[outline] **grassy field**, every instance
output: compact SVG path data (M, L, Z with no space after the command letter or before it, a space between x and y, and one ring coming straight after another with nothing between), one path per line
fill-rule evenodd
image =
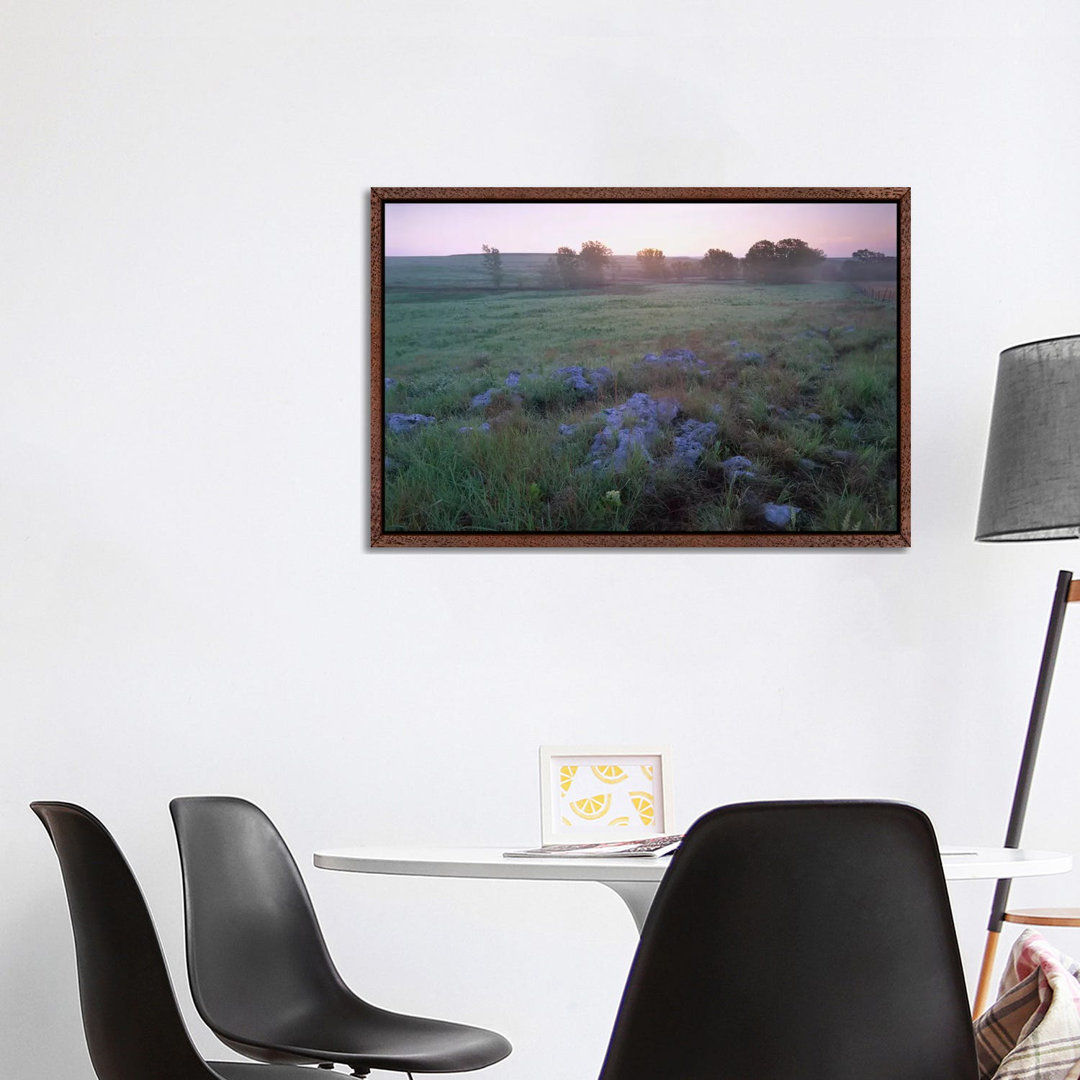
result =
M593 292L467 291L483 283L479 255L450 259L388 260L384 328L385 420L384 529L389 532L757 532L783 528L800 532L888 532L897 530L897 352L895 303L877 301L844 284L754 286L740 283L624 284ZM664 350L692 350L674 363L642 361ZM678 458L689 432L702 445L691 461ZM659 427L648 426L640 407L660 413ZM503 256L510 283L512 260L547 259L539 256ZM783 524L770 523L776 506L790 508ZM609 454L616 439L627 448L622 460ZM410 422L388 423L395 416L421 417ZM393 264L411 263L403 276Z
M389 257L385 260L384 283L388 289L414 288L419 289L491 289L491 279L484 269L482 254L466 255L442 256ZM551 254L509 253L502 256L506 288L535 287Z

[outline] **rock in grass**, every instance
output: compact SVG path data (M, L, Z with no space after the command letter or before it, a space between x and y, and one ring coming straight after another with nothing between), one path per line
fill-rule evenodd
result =
M656 403L656 418L662 424L670 424L675 420L679 413L679 406L677 402L671 399L659 399Z
M743 478L750 479L755 477L756 473L753 468L753 463L747 458L743 456L734 456L725 460L721 465L729 482L733 482L736 478Z
M673 452L668 462L670 465L681 468L691 468L696 464L709 445L715 440L719 430L717 423L686 419L681 426L680 433L675 436Z
M398 384L397 380L391 377L384 377L384 387L387 389L391 389L395 388Z
M778 528L786 528L793 524L797 515L800 511L798 507L786 504L765 503L762 509L762 515L768 525Z
M663 427L670 425L678 414L678 404L670 399L656 400L646 393L638 392L621 405L602 410L597 415L605 421L604 427L594 438L590 452L593 456L592 467L596 469L611 467L618 471L624 471L635 453L643 456L648 462L653 463L649 449L659 436Z
M624 471L635 457L652 464L656 463L651 451L662 434L673 425L679 414L678 403L670 399L654 399L648 393L638 392L621 405L602 410L598 415L605 421L604 427L594 438L591 450L593 457L591 464L594 469L611 468L616 472ZM704 452L716 439L720 428L715 422L686 419L679 426L673 440L673 452L664 463L670 467L689 468L695 466Z
M491 431L491 424L486 421L477 426L462 426L458 428L458 433L462 434L473 433L487 433Z
M578 425L564 423L559 425L558 431L561 436L571 436L577 429Z
M667 349L658 354L653 353L647 354L642 358L642 363L650 366L672 368L704 374L710 374L710 369L690 349Z
M594 369L587 369L580 365L571 365L558 368L552 373L552 377L557 379L566 386L588 397L595 397L599 387L611 381L614 376L610 369L604 366Z
M493 387L471 398L470 408L474 409L487 408L498 399L507 406L515 407L523 403L523 399L521 395L510 393L500 387Z
M563 385L586 394L595 394L596 388L586 379L584 370L579 366L559 368L553 374L561 379Z
M504 385L509 388L515 388L519 385L521 377L520 372L516 371L511 371L506 377L504 381Z
M430 425L436 422L435 417L421 414L406 414L392 413L387 416L386 424L389 431L394 434L404 433L414 430L419 427Z
M761 353L756 351L749 350L739 353L739 359L740 359L747 363L756 364L762 363L763 357Z
M645 426L619 430L616 436L616 445L612 453L610 463L615 472L624 472L634 457L640 457L650 464L654 464L654 460L649 452L649 444L654 440L654 436Z
M832 448L828 451L830 458L842 464L853 464L856 460L856 454L851 451Z

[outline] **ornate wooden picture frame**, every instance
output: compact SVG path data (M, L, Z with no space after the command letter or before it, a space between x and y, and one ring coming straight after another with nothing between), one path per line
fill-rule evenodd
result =
M386 188L371 191L371 542L373 547L675 547L788 546L901 547L910 545L910 190L906 188L710 189Z

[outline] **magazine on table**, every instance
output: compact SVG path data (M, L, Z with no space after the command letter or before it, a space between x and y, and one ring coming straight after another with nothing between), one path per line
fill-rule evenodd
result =
M683 839L682 834L650 837L627 841L561 844L550 844L535 848L506 851L503 857L524 858L606 857L658 857L673 854Z

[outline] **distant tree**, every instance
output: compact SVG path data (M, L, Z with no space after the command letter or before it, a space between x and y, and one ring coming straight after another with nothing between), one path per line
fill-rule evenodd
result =
M545 288L574 288L601 285L605 283L607 270L612 260L612 250L601 241L584 241L579 252L568 246L559 247L554 257L549 260L541 274L541 285Z
M578 287L581 280L581 266L578 255L572 247L562 246L557 249L555 259L559 277L562 285L566 288Z
M844 262L841 268L843 279L851 281L880 281L896 279L896 258L864 248L853 252L851 259Z
M636 256L639 265L647 277L655 279L663 278L667 273L666 258L662 250L654 248L647 248L637 251Z
M731 279L737 276L739 265L738 260L729 250L710 248L701 261L703 271L707 277L717 280Z
M823 250L810 247L805 241L795 238L786 238L774 243L767 240L758 241L748 250L743 263L746 276L753 281L776 283L806 281L813 279L825 257Z
M825 255L823 250L811 247L804 239L787 238L777 242L776 251L785 272L789 275L793 274L797 277L805 277L805 271L812 270L818 267L820 263L824 261Z
M774 272L777 262L776 245L768 240L760 240L752 245L743 259L743 267L745 276L751 281L760 282L770 280L770 274Z
M489 274L496 289L500 288L503 280L503 270L501 260L501 254L498 248L482 244L484 270Z
M558 265L555 257L551 257L546 262L541 270L539 280L540 288L546 290L554 290L562 288L562 281Z
M672 277L677 281L682 281L693 271L693 265L690 260L683 258L677 258L670 261L669 267Z
M613 254L611 248L599 241L593 240L583 242L579 253L577 257L582 280L589 285L599 285L604 283L607 269L611 262Z

